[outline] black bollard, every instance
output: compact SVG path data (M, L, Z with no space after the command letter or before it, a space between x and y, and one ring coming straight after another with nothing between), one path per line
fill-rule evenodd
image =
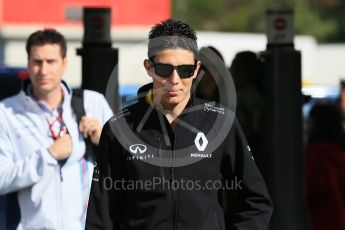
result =
M84 31L83 44L82 48L77 49L77 54L82 57L82 88L94 90L99 92L105 94L108 81L111 75L114 75L116 80L113 86L114 90L114 104L110 105L114 112L117 110L119 98L118 91L118 72L116 66L118 63L118 49L112 48L110 32L111 16L111 8L84 8L83 13Z

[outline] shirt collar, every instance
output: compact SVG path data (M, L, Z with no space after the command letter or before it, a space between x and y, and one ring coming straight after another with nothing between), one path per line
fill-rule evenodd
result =
M26 92L29 97L34 101L35 101L41 110L50 116L57 116L62 110L62 105L64 101L65 97L69 93L68 89L65 84L61 83L61 87L63 95L62 99L59 104L57 108L51 109L50 108L44 101L38 100L35 99L32 93L32 84L29 84L26 89Z

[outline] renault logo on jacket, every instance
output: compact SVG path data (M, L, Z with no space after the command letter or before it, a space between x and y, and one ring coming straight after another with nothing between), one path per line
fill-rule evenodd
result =
M135 145L131 145L129 148L130 152L131 152L135 154L136 154L140 153L141 154L146 152L147 148L145 145L141 144L133 144Z
M208 144L208 141L206 137L203 132L198 132L198 133L194 141L195 145L199 151L204 151L206 148Z

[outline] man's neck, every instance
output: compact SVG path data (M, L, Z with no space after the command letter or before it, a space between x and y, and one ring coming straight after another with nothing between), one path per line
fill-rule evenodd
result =
M41 94L32 90L32 94L34 98L38 101L41 101L47 104L47 105L50 109L54 109L60 106L62 100L64 95L63 90L64 89L60 88L45 94Z
M185 100L180 103L176 105L170 105L172 106L167 105L163 105L159 104L159 105L154 102L160 111L165 115L168 120L170 124L174 126L174 122L178 116L182 113L188 103L188 102L190 98L186 98Z

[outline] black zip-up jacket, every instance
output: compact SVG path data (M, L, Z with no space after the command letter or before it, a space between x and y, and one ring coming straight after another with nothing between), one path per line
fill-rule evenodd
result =
M267 230L272 212L272 205L263 179L256 166L248 145L240 127L232 112L220 106L202 102L197 99L191 99L181 115L177 119L173 129L164 115L157 110L142 98L135 104L123 110L107 122L103 129L100 142L100 149L94 174L88 208L86 230L104 229L109 230L127 229L132 230L227 230L231 229L252 230Z

